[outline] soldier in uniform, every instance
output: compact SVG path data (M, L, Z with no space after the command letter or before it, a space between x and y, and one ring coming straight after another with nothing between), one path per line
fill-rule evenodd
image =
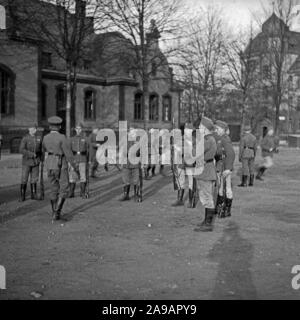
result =
M276 149L276 142L274 138L274 132L273 128L270 128L267 133L265 137L262 140L260 145L263 159L263 165L259 167L258 172L256 178L257 179L263 181L262 177L265 171L269 168L273 166L273 155Z
M245 187L247 186L248 176L249 178L249 186L253 186L254 180L254 173L255 171L254 166L257 149L257 141L256 137L252 134L251 133L251 127L247 124L244 129L244 135L241 139L239 149L239 161L242 162L242 179L241 183L238 187Z
M212 133L214 129L213 123L208 117L203 117L197 120L195 124L196 129L198 126L201 132L202 130L204 137L204 168L201 174L196 176L199 193L199 199L205 209L205 217L203 221L198 228L195 229L195 231L212 231L216 212L214 200L214 186L217 178L216 174L216 170L214 162L214 158L217 150L217 145Z
M69 189L68 172L68 161L75 166L73 163L73 157L71 149L66 137L59 132L62 122L62 118L55 116L48 118L48 122L50 127L50 133L45 136L43 142L43 152L47 153L45 161L45 165L47 169L48 177L50 184L50 195L52 210L53 220L59 220L60 218L62 209L66 198L67 198Z
M75 136L71 137L69 142L73 155L74 162L77 164L75 170L69 162L69 172L70 192L69 197L74 198L75 189L76 185L76 182L79 177L80 181L80 195L83 199L87 198L86 190L87 180L87 164L89 157L89 144L87 139L84 135L82 131L82 125L78 124L75 128L76 134Z
M127 156L127 163L123 165L122 169L123 191L123 195L120 201L125 201L130 200L129 194L131 185L135 186L134 187L134 200L138 202L142 202L142 192L141 188L140 179L142 179L141 174L140 176L141 163L133 164L130 162L129 155L129 149L136 143L133 141L127 141L127 151L125 147L120 145L120 153L126 158ZM128 135L130 139L134 139L136 135L134 127L130 127ZM140 149L135 156L140 157Z
M219 186L217 199L216 206L217 213L220 218L225 218L231 216L231 210L233 198L232 185L231 178L232 176L233 166L235 158L235 154L230 137L226 133L228 126L225 122L217 120L215 124L217 134L220 138L217 142L217 156L219 164L219 168L217 168L218 184ZM226 191L225 197L224 195L224 186Z
M97 134L99 130L98 127L93 127L92 131L88 138L89 144L89 152L90 170L90 176L93 178L95 178L95 173L98 167L98 162L96 159L96 153L99 145L97 141Z
M194 174L193 176L194 171L195 163L187 163L184 158L189 158L190 155L184 153L184 138L186 137L186 143L190 148L191 151L193 147L194 136L193 138L193 125L190 123L185 123L184 130L185 134L182 138L182 146L177 151L182 152L182 164L178 164L177 169L177 173L178 193L176 202L171 206L183 206L184 202L183 200L186 184L186 179L188 180L189 194L189 199L188 208L193 208L194 187L193 189L194 183ZM176 151L176 145L175 148Z
M22 155L22 172L21 185L20 189L21 195L20 201L25 201L27 184L29 176L30 174L31 194L31 199L35 200L39 200L37 196L37 184L39 177L39 165L42 159L42 144L41 137L36 137L37 128L36 124L29 127L29 133L21 140L19 151Z

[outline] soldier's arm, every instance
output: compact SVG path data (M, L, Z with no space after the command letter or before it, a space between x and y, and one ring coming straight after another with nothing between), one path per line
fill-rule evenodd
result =
M67 161L72 164L73 164L73 154L71 150L71 147L70 140L69 140L65 137L63 137L61 145L62 149Z
M242 155L244 148L244 139L242 138L240 139L239 152L239 159L241 162Z
M35 153L30 151L26 149L27 140L25 136L21 141L19 149L19 151L22 155L27 157L29 158L33 158L35 157Z
M223 141L223 146L225 154L224 165L224 170L232 170L235 158L235 153L232 144L228 141L224 140L226 141Z

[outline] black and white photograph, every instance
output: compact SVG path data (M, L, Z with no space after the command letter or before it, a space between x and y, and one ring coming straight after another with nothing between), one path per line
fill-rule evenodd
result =
M202 312L198 301L217 300L300 300L300 0L0 0L0 305L9 300L92 300L101 303L97 310L98 319L106 319L169 316L173 319L199 316ZM145 301L143 308L134 306L134 301Z

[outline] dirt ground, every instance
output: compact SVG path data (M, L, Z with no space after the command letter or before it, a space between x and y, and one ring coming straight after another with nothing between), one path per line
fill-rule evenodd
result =
M0 290L0 299L37 299L30 294L36 292L40 294L39 299L300 299L300 292L293 289L291 283L293 276L291 270L294 265L300 265L300 149L283 148L275 158L275 166L266 173L265 182L256 182L255 188L238 188L239 178L234 174L234 200L231 219L216 220L214 233L195 233L196 224L202 220L203 211L199 203L196 209L174 208L170 206L176 198L169 169L166 169L166 177L158 175L145 183L145 201L141 204L131 201L122 203L118 200L121 194L121 175L114 167L107 173L100 169L99 178L91 180L91 198L87 200L77 198L67 200L64 210L64 222L51 224L49 200L18 203L19 160L3 162L0 171L1 180L0 197L0 262L7 270L7 290ZM236 163L236 172L241 164Z

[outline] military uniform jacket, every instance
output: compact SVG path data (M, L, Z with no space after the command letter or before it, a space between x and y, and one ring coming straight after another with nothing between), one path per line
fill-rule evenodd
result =
M274 138L275 137L266 135L262 140L261 143L262 157L266 157L268 156L272 157L275 150L275 143Z
M47 152L49 154L45 160L45 165L48 170L55 170L59 169L63 166L67 166L67 161L73 164L73 157L71 149L66 137L62 134L56 131L52 131L44 137L43 144L43 152Z
M127 163L123 165L123 168L133 169L140 168L141 165L140 162L136 164L134 164L130 162L129 153L130 148L137 142L129 141L127 143ZM123 147L121 147L121 152L123 157L126 157L126 149ZM140 150L141 149L137 150L136 156L139 157L140 155Z
M32 136L29 134L24 137L23 138L20 145L19 152L23 155L22 160L22 165L29 166L34 166L39 165L42 155L42 142L40 137Z
M213 136L215 139L217 145L217 149L215 157L215 164L217 172L221 172L223 169L223 162L222 160L224 155L223 152L223 148L221 138L222 137L217 134L218 133L214 133Z
M87 139L82 135L78 135L71 137L69 142L73 154L73 158L75 163L83 163L87 162L88 156L89 145Z
M252 134L251 133L247 133L241 138L239 152L239 158L242 159L248 159L255 158L257 149L257 141L256 137Z
M235 154L230 137L226 134L221 137L221 143L223 158L222 156L223 170L228 170L232 171L233 169L234 162L235 158Z
M217 146L216 141L212 134L211 134L204 136L204 162L205 160L204 168L203 172L198 176L197 175L197 179L207 181L215 181L217 177L216 174L216 170L214 162L215 154L216 156Z

